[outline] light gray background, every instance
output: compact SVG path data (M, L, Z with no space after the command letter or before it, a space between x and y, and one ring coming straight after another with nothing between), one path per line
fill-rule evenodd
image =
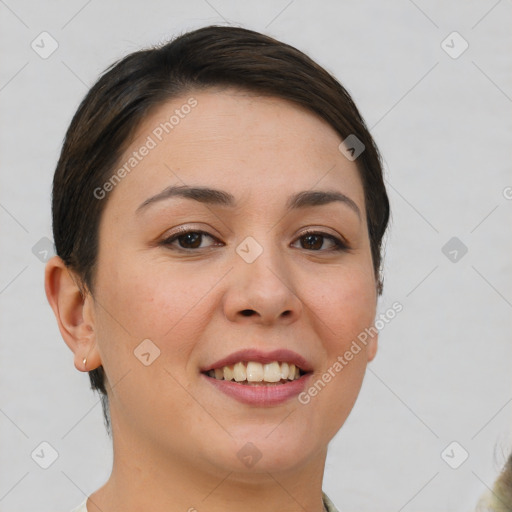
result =
M381 312L398 299L405 308L381 333L378 357L370 364L359 399L350 417L330 445L323 488L342 511L473 511L478 497L493 481L512 446L511 324L512 302L512 202L503 191L512 185L510 145L512 141L511 88L511 1L328 1L284 0L253 2L228 0L162 1L28 1L0 0L0 37L1 173L0 220L2 239L0 274L1 337L0 354L0 512L68 511L107 480L111 463L110 441L105 432L98 397L90 391L88 376L75 370L72 355L60 335L43 290L44 265L31 251L40 238L51 237L50 202L51 182L63 136L80 100L104 69L115 60L143 46L161 42L181 32L210 24L235 24L267 33L302 49L339 78L353 96L383 153L393 217L387 242L384 293ZM58 451L58 459L45 471L32 460L31 453L45 440ZM457 469L450 468L440 454L454 440L468 451L470 457ZM43 30L49 32L60 46L48 59L42 59L30 46ZM456 59L447 54L441 44L455 30L470 46ZM455 235L468 247L467 255L452 263L440 249ZM446 43L459 51L461 40Z

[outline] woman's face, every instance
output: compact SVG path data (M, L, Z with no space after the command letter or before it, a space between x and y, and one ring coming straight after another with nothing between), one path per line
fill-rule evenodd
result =
M360 389L367 362L376 354L376 337L349 361L343 357L358 335L373 324L376 304L376 286L368 236L362 184L355 164L338 150L341 139L330 126L316 116L282 100L242 92L213 90L191 93L161 106L146 118L115 171L128 163L108 195L99 230L100 242L94 299L86 304L101 362L107 375L114 439L143 446L146 453L198 465L217 474L220 469L240 472L290 470L318 460L349 415ZM218 381L202 372L235 352L250 349L264 354L278 350L293 351L305 360L311 371L297 383L252 386ZM294 195L328 190L341 194L342 200L288 205ZM196 194L196 199L169 193L169 187L203 187L223 191L216 195ZM266 376L271 379L287 365L269 365ZM292 362L292 354L274 354L269 359ZM263 366L250 364L251 377L257 377ZM237 356L239 361L258 361L255 356ZM255 392L246 401L235 392ZM290 387L290 397L275 398ZM307 390L320 380L316 394ZM344 359L341 371L334 363Z

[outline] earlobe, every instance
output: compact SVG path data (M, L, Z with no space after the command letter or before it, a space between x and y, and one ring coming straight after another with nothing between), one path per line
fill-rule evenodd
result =
M78 285L78 279L66 265L60 257L54 256L47 262L45 270L45 290L48 301L55 315L61 335L68 346L74 353L75 367L81 371L89 371L101 365L101 360L97 349L94 328L94 316L91 311L92 299L90 294L83 295Z

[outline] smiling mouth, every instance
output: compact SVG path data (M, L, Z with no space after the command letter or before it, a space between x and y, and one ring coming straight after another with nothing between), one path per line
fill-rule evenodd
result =
M275 361L270 363L264 364L252 361L242 361L233 365L229 365L203 372L206 375L217 380L232 381L240 384L252 386L259 385L268 385L268 386L285 384L298 379L307 373L292 363Z

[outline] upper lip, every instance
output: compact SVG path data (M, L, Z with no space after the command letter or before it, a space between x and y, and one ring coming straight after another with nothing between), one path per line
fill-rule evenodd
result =
M293 351L285 349L279 349L269 352L264 352L257 349L244 349L233 353L207 366L201 368L202 373L213 369L235 364L242 361L250 361L259 362L263 364L274 362L274 361L292 363L307 373L313 370L311 365L305 358Z

